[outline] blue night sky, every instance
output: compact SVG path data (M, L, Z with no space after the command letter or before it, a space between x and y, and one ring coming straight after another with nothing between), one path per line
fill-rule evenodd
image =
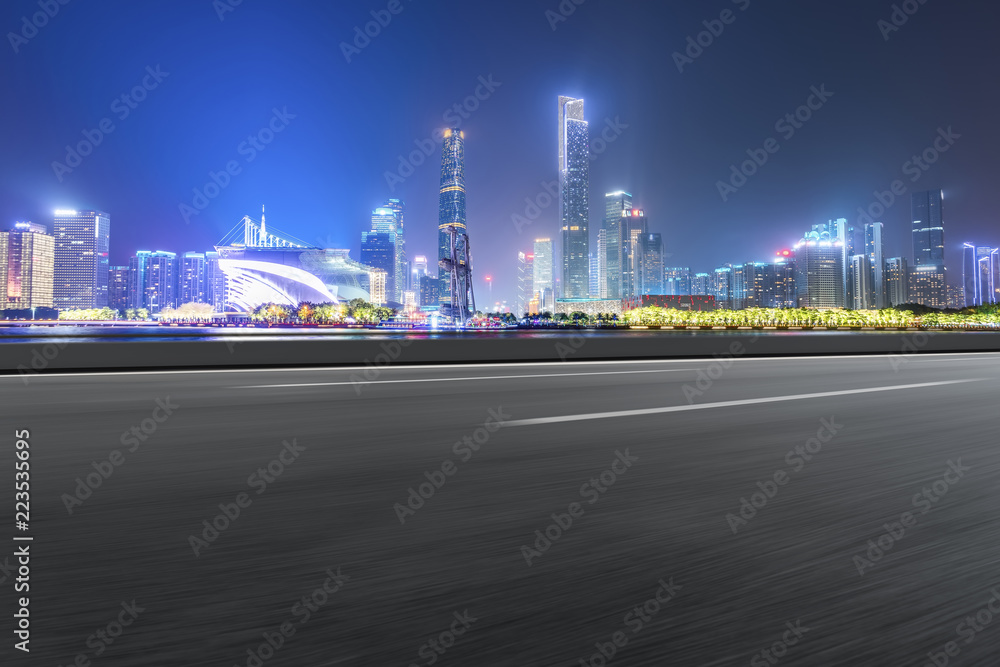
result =
M603 215L603 192L628 188L666 244L669 264L705 271L725 262L764 260L796 241L809 226L838 216L853 219L896 179L904 180L908 193L882 216L889 255L909 255L909 191L944 188L948 263L957 275L960 243L1000 244L996 212L989 209L997 182L998 18L995 2L929 0L886 40L878 25L894 11L889 0L716 0L699 2L587 0L553 30L545 11L558 11L559 0L487 2L400 0L402 11L348 63L340 47L390 1L244 0L220 17L218 7L235 0L70 0L30 38L13 37L39 8L38 0L5 0L1 13L0 84L4 93L0 227L25 218L50 225L54 208L98 208L112 214L112 264L123 264L137 249L208 250L246 214L257 216L265 203L269 224L316 245L357 249L373 209L391 195L407 202L409 256L435 253L439 149L392 191L384 173L397 171L400 157L445 126L445 112L475 93L481 76L501 84L461 123L467 138L468 219L481 295L486 274L495 275L495 298L514 299L517 250L528 250L535 236L557 236L558 205L552 205L519 234L512 221L556 174L556 96L584 97L594 139L615 118L628 127L591 164L591 228L594 239ZM772 136L781 149L724 203L716 184ZM732 10L733 22L681 74L672 56L725 9ZM61 181L52 165L106 119L115 129ZM811 87L824 85L834 95L788 139L774 123L807 101ZM941 127L962 136L914 183L903 164L932 145ZM233 160L240 171L188 224L179 209ZM292 115L261 151L243 143L272 122L275 110ZM145 80L150 89L134 109L117 100ZM166 73L157 84L147 68Z

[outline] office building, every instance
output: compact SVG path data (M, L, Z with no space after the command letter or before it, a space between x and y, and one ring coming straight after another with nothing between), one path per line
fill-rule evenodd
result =
M620 223L622 256L621 298L628 300L635 299L642 296L644 271L643 263L645 258L645 238L649 233L644 210L635 208L627 212L623 211Z
M709 276L710 283L709 288L710 293L715 299L717 307L721 309L731 309L733 301L733 269L731 265L716 268Z
M384 234L391 238L393 245L393 263L387 274L387 295L392 303L402 303L402 292L408 288L408 274L403 233L405 210L404 204L399 200L391 199L385 205L374 210L371 217L371 229L369 233Z
M689 267L672 267L664 269L665 285L665 289L666 295L673 296L688 296L692 294L692 275Z
M964 307L978 306L997 303L1000 286L1000 249L984 246L976 246L965 242L962 249L963 255L963 295Z
M566 299L579 299L589 297L589 168L590 159L588 122L584 119L584 100L560 96L558 102L559 170L562 267L561 276L562 297Z
M42 225L30 222L17 222L11 230L0 233L0 310L23 310L54 307L53 292L54 283L55 239L46 233L46 228Z
M896 307L910 302L909 289L910 280L907 259L902 257L886 259L885 277L887 302L890 307Z
M875 296L873 281L874 272L868 255L854 255L851 259L851 274L853 281L851 293L853 301L850 305L855 310L868 310L874 308Z
M385 303L385 299L394 293L396 261L396 238L394 233L386 232L363 232L359 258L361 263L384 274L378 279L385 282L385 286L379 285L379 290L384 289L381 303Z
M633 199L630 193L623 191L618 191L605 194L605 214L602 228L605 238L605 284L606 293L605 298L612 299L620 299L622 295L621 286L621 277L623 272L622 259L622 236L621 223L626 214L630 214L633 207Z
M464 165L465 149L464 133L458 129L445 130L443 141L439 202L439 229L438 238L439 250L438 259L451 259L451 239L448 229L453 226L460 233L467 233L466 214L466 189ZM440 305L450 305L452 301L450 273L438 265L438 277L440 281L439 300Z
M707 273L696 273L691 280L691 296L713 296L713 292L711 284L711 276Z
M534 240L533 290L539 299L539 308L544 312L553 312L555 307L554 282L554 247L551 239L546 238Z
M205 253L206 260L206 276L207 302L211 304L217 313L224 313L229 309L228 292L228 278L220 265L220 253L214 251Z
M179 262L175 252L156 251L148 254L145 270L144 301L143 307L147 309L151 315L159 313L168 308L174 308L178 305L177 300L177 290L179 275Z
M109 270L109 278L108 282L109 296L109 307L119 312L122 316L128 308L129 266L112 266Z
M873 309L883 309L888 307L888 301L885 282L885 253L883 237L883 225L880 221L879 222L864 225L865 246L864 253L868 258L868 262L871 269L871 275L868 279L871 291L869 307Z
M188 252L181 257L178 300L178 305L189 303L209 303L206 266L206 257L204 253Z
M109 252L110 220L108 214L98 211L57 210L54 217L53 234L55 240L54 251L54 271L53 304L58 310L103 308L108 305Z
M845 296L844 243L834 229L832 233L829 225L814 225L811 231L805 235L795 247L795 277L798 306L803 307L828 309L845 307Z
M911 271L911 298L914 302L925 306L942 309L947 307L946 273L944 245L943 191L937 190L913 193L911 197L913 258L914 265Z
M647 233L643 238L642 295L666 295L664 267L664 253L661 233Z
M396 232L396 282L399 292L412 289L409 280L408 256L406 249L405 210L405 203L398 199L388 199L384 207L390 209L395 212Z
M608 286L607 263L607 230L603 226L598 232L598 247L596 255L596 290L592 293L596 298L607 299ZM591 281L593 286L595 280L593 275L591 275ZM593 264L592 266L592 274L593 274Z
M589 283L588 292L590 296L587 298L597 298L600 291L599 281L600 277L600 265L599 253L591 252L589 256L589 268L588 277Z
M518 270L517 299L514 314L520 317L529 311L529 305L533 298L535 293L533 285L534 273L534 254L530 253L518 252Z

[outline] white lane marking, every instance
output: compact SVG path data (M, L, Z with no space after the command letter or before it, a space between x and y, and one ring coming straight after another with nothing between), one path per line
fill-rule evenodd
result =
M703 404L684 405L655 408L549 417L504 422L503 427L516 427L602 419L659 414L684 411L742 406L767 403L851 395L856 394L891 391L985 381L985 378L912 384L829 392L727 401Z
M470 381L533 378L567 377L586 376L661 373L693 371L697 368L689 369L670 369L576 373L532 374L497 376L482 376L435 378L423 378L392 380L360 380L345 382L326 382L240 386L234 388L243 389L286 388L332 386L339 386L361 384L385 384L435 382Z
M365 370L370 366L331 366L190 369L180 370L124 370L118 371L29 373L32 380L51 378L158 375L210 374L219 373L318 372ZM714 357L690 357L673 359L603 360L545 361L510 363L506 362L488 363L399 365L383 367L382 371L484 368L564 366L647 364L666 364L687 363L699 366L716 361ZM727 363L734 362L817 361L845 359L885 359L902 355L896 352L883 354L756 357L741 357L726 359ZM978 360L988 356L998 356L1000 352L981 352L931 353L904 355L912 361L928 361L943 357L964 356L971 360ZM21 373L0 375L0 381L7 379L21 379Z

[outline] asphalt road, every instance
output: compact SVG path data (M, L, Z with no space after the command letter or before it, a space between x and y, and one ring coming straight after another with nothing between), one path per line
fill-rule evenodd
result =
M997 424L1000 354L938 356L706 360L386 368L358 385L356 368L0 377L4 439L2 526L30 541L30 655L14 650L15 572L3 571L2 665L254 666L511 665L926 665L932 654L954 666L995 665L1000 654L1000 622L987 607L1000 587L1000 453ZM31 506L29 531L14 529L15 430L30 430ZM4 569L16 563L11 540Z

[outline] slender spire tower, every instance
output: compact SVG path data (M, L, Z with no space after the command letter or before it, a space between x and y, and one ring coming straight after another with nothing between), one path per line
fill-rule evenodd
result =
M452 226L458 234L466 234L466 194L464 166L464 133L458 128L445 130L443 141L439 204L439 260L452 260ZM439 265L439 278L440 282L439 301L443 306L452 304L451 283L451 273Z

